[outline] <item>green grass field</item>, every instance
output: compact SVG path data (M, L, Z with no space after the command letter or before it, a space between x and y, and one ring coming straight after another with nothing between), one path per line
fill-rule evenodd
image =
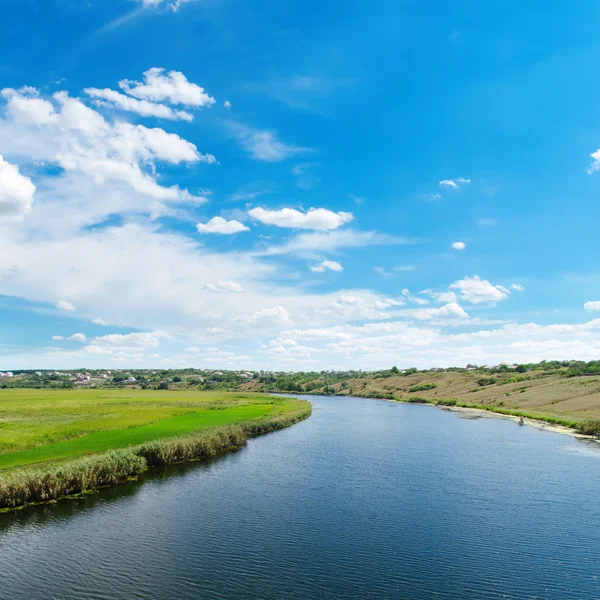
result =
M24 467L58 463L161 439L183 436L207 428L272 418L294 411L301 403L297 400L250 393L206 392L183 391L179 392L138 390L66 390L9 389L0 391L0 473Z

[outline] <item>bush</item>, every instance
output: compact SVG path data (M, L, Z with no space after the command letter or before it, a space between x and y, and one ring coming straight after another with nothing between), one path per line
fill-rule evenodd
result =
M589 435L600 436L600 420L589 420L582 423L577 430L579 434Z
M496 384L497 382L497 378L495 377L482 377L477 380L478 385L484 387L482 386L487 386Z
M441 406L456 406L457 404L457 400L455 399L441 399L437 400L436 405Z
M407 400L408 403L410 403L425 404L430 402L430 400L426 398L422 397L412 397Z
M408 389L408 392L411 393L421 391L425 391L437 388L437 384L433 383L421 383L423 384L418 384L413 386Z

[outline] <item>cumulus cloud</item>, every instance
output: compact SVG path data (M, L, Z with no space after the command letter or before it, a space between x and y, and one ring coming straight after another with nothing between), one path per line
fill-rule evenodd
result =
M439 182L439 186L443 188L447 188L458 189L460 185L472 183L470 179L462 178L443 180Z
M198 232L205 234L220 234L229 235L245 231L249 231L249 228L242 223L236 220L229 220L229 221L222 217L216 216L211 219L206 223L198 223L196 226Z
M343 271L343 266L338 262L329 260L325 260L318 264L310 266L310 270L314 272L324 272L325 270L329 270L338 272Z
M225 109L231 109L232 105L231 104L228 100L225 100L223 105Z
M590 311L600 311L600 301L589 301L584 304L584 309Z
M280 326L287 326L294 325L289 311L284 306L277 306L265 308L252 314L249 320L249 322L256 324L268 324Z
M70 174L84 174L100 186L110 182L125 184L141 195L160 201L201 202L204 198L195 196L177 186L165 187L157 183L156 162L165 162L176 165L184 163L217 162L213 155L199 153L195 145L179 136L160 129L131 124L120 120L108 121L97 111L84 104L79 98L72 98L64 91L56 92L50 100L41 100L38 91L25 90L3 90L2 95L7 99L6 118L0 121L0 132L6 152L28 157L32 161L55 164L64 170L63 178ZM40 101L44 102L45 110L41 111L38 107Z
M590 155L594 160L594 161L587 171L589 175L596 171L600 169L600 149L598 149Z
M440 308L429 308L412 311L411 315L415 319L419 320L452 319L468 319L469 315L465 312L463 308L455 302L451 302Z
M108 326L109 324L108 322L103 319L99 317L95 317L97 318L92 319L91 323L103 326Z
M0 153L0 220L20 220L31 211L34 196L36 187L29 178L20 173L18 167L4 160Z
M236 138L243 149L247 151L253 159L269 162L280 162L296 154L305 152L309 149L307 148L288 145L278 140L275 132L266 130L260 130L232 121L226 121L225 126L232 136Z
M482 280L478 275L471 277L465 277L464 279L456 281L448 287L458 290L464 300L472 304L487 303L495 303L507 299L510 294L510 290L500 285L493 285L487 280Z
M85 88L85 93L102 105L110 106L138 114L145 117L154 117L172 120L183 120L189 122L193 121L193 115L188 112L180 110L175 110L168 106L145 100L141 100L127 96L117 91L107 88L102 89L94 88Z
M511 284L510 287L510 289L518 292L523 292L525 291L525 287L523 285L519 284Z
M240 293L245 291L245 288L238 283L233 281L222 281L220 280L213 283L208 283L204 285L205 289L212 292L227 293Z
M76 310L75 306L71 303L65 300L60 299L55 305L57 309L64 311L74 311Z
M87 337L82 333L76 333L67 338L70 340L80 342L85 342L87 341Z
M310 208L306 213L295 209L284 208L279 210L269 210L261 207L257 207L248 211L248 215L264 224L285 228L308 229L319 231L324 231L336 229L349 222L354 218L352 213L342 212L337 213L323 208Z
M457 241L452 243L452 248L460 251L466 249L466 245L464 242L460 241Z
M471 361L481 364L497 364L501 362L532 362L544 359L578 359L591 360L600 354L600 318L583 324L541 326L533 323L518 324L510 323L494 329L477 329L473 331L460 333L450 333L444 329L445 318L433 317L431 325L428 319L416 325L406 321L382 321L356 325L347 324L316 328L284 330L270 345L292 347L294 343L306 346L308 341L313 353L323 352L328 361L318 363L324 366L341 362L348 368L374 369L393 364L423 368L453 366L464 366ZM449 326L464 319L457 309L448 309L458 317L446 319Z
M188 106L196 108L209 107L215 103L215 99L207 94L201 86L188 81L184 74L178 71L165 72L164 68L154 67L143 73L143 82L124 79L118 85L128 94L137 98L155 102L167 102L171 104Z
M64 337L60 335L54 335L53 337L52 335L52 340L56 341L60 341L64 340Z

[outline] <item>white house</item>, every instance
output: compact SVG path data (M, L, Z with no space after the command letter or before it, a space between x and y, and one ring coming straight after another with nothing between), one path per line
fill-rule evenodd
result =
M131 376L127 378L126 383L134 383L136 382L136 378L132 376Z

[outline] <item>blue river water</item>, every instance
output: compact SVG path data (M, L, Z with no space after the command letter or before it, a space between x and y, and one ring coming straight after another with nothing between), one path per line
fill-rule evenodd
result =
M600 445L494 418L475 419L430 407L355 398L308 397L315 407L311 418L290 428L251 440L244 449L210 462L182 465L150 473L137 482L107 489L86 498L0 515L0 598L4 600L161 599L278 600L282 599L531 600L600 600Z

